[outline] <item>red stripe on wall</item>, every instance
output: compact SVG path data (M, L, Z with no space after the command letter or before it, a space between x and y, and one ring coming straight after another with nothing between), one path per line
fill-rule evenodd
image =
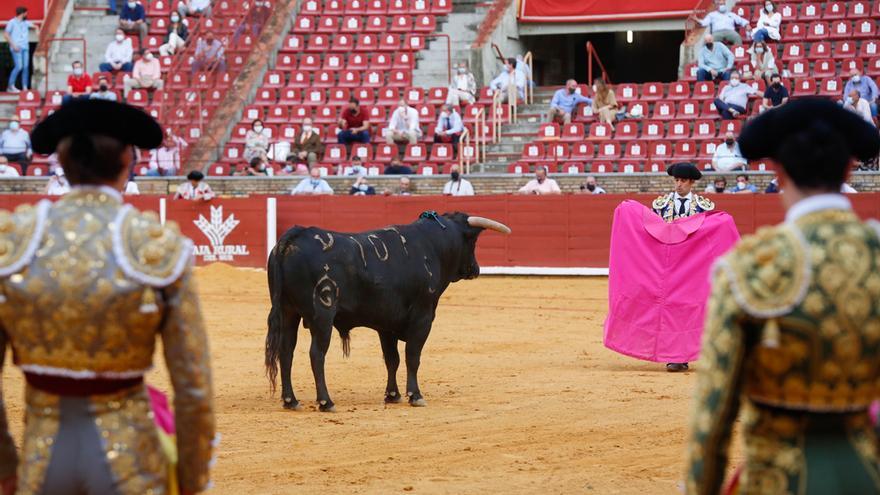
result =
M694 9L694 0L668 0L661 2L650 0L624 0L613 2L605 0L582 0L575 2L567 0L522 0L520 5L519 18L520 22L596 22L622 20L633 20L667 18L686 18Z

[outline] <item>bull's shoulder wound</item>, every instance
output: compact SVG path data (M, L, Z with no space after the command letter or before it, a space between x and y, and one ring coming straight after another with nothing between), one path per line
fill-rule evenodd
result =
M121 268L127 276L139 282L156 287L160 287L172 284L181 276L185 268L191 264L193 248L192 241L181 235L176 222L167 222L164 226L154 212L140 212L132 208L128 208L120 214L121 218L114 236L114 253Z

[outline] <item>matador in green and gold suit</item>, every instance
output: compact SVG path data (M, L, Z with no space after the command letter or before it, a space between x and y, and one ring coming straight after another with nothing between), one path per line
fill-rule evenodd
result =
M850 169L852 156L861 159L877 155L880 145L877 130L828 101L806 98L768 112L746 126L740 138L740 147L749 159L769 157L776 162L787 212L785 223L764 229L743 239L715 268L700 362L688 454L686 490L688 494L721 494L728 465L728 448L735 420L740 413L745 460L730 492L743 494L864 495L880 493L877 440L867 409L880 395L880 222L859 220L846 196L836 193Z

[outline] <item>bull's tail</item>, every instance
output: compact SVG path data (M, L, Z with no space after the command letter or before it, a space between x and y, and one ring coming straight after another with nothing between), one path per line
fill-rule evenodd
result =
M282 294L284 285L282 259L279 255L283 250L281 247L284 240L282 239L270 255L267 268L269 289L271 302L271 309L267 319L268 329L265 344L265 363L266 375L270 383L270 389L274 394L278 374L279 356L281 351L282 333L285 329L282 305L283 301Z
M350 344L351 340L350 335L350 331L346 330L344 331L340 330L339 333L341 338L342 344L343 356L346 358L350 357Z

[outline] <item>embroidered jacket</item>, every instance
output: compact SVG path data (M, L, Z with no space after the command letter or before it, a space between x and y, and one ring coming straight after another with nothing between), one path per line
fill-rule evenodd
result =
M162 337L164 354L173 386L179 455L179 480L185 490L200 491L206 487L214 433L211 380L205 331L191 274L192 242L179 234L175 224L162 226L154 214L138 212L129 205L123 205L119 193L104 187L76 189L53 205L47 201L0 214L0 346L12 346L14 363L27 373L82 379L123 379L143 376L151 368L157 334ZM0 475L11 473L16 464L15 451L3 415L0 420Z
M691 201L689 203L688 209L685 215L679 215L674 201L675 193L674 192L660 196L652 202L652 210L667 222L671 222L676 219L690 216L708 211L714 210L715 206L713 202L707 198L693 193Z

